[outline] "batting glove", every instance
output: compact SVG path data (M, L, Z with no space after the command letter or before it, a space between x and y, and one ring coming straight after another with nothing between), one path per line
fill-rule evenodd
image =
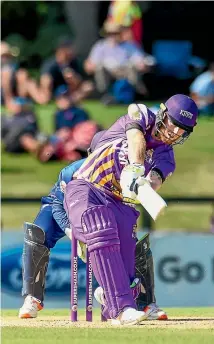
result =
M138 189L139 186L144 184L144 183L148 181L144 178L145 169L144 165L139 164L135 163L131 163L133 164L126 165L122 171L120 179L120 183L123 197L131 200L136 201Z

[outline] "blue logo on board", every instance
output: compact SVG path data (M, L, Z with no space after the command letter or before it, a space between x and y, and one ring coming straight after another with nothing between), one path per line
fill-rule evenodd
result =
M60 296L60 299L70 297L71 281L71 248L70 242L64 242L60 243L57 243L56 247L51 250L50 256L50 260L46 277L45 294L50 298L56 298ZM22 254L23 246L19 245L12 248L3 249L1 256L1 282L2 292L15 295L16 294L20 295L22 287ZM86 276L85 265L79 258L78 263L78 295L81 297L85 296ZM94 279L93 284L95 288L98 285Z

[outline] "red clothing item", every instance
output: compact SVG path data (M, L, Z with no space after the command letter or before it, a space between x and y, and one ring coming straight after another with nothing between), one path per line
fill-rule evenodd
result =
M75 161L82 158L81 152L86 152L89 147L93 137L99 130L98 125L93 121L89 120L78 124L72 129L68 128L61 128L56 134L58 141L54 144L49 142L43 145L40 150L38 155L38 159L43 162L46 162L53 159L56 160L61 160L70 162Z
M136 20L135 20L132 25L133 38L136 43L141 46L142 45L143 35L143 22L141 18Z
M108 12L107 21L111 21L115 23L126 27L130 27L132 31L133 36L133 40L138 44L142 45L143 35L143 26L142 13L141 9L136 1L131 1L127 0L125 1L117 0L115 1L111 1Z

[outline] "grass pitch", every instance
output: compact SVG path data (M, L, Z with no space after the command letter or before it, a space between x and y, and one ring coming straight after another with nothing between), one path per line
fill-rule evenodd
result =
M142 342L152 344L194 344L198 343L203 344L209 344L213 343L214 333L214 308L198 308L194 309L190 308L172 308L167 310L170 320L166 321L145 321L140 325L132 327L125 326L113 327L108 323L100 323L100 311L95 309L93 315L94 319L92 323L86 323L84 320L84 310L79 311L79 322L75 323L70 323L68 310L43 310L37 319L29 319L23 320L17 318L17 310L2 311L2 343L7 344L11 343L18 344L43 344L64 343L82 344L91 343L91 344L122 343L126 344Z

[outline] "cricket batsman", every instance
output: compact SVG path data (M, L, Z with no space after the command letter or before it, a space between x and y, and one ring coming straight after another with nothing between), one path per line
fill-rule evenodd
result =
M135 264L140 276L142 267L135 260L135 246L136 240L133 232L139 213L133 205L137 203L138 187L146 183L151 183L152 187L157 190L166 179L174 172L175 164L172 145L182 143L190 136L196 123L198 112L195 102L187 96L180 94L171 97L165 104L161 104L160 109L156 116L144 105L129 106L127 114L121 117L107 130L103 134L96 143L93 153L88 157L80 168L74 175L74 179L67 184L64 201L64 206L76 239L86 244L88 249L95 277L103 292L103 316L112 319L112 324L131 325L140 323L152 313L156 307L154 301L146 310L137 308L130 286L135 277ZM149 260L148 255L145 259Z
M65 186L72 178L73 173L80 167L84 160L82 160L63 169L57 182L51 192L49 197L43 198L43 205L34 223L35 224L25 223L25 239L23 257L23 296L26 298L24 304L19 313L19 317L24 318L33 317L37 317L37 312L43 308L45 278L49 257L50 250L60 238L64 236L66 232L70 230L68 221L62 205L64 194L62 190ZM142 291L138 296L137 301L138 309L144 309L148 315L148 319L167 319L166 315L163 311L159 310L155 303L153 261L151 251L149 247L149 240L148 235L137 243L136 254L136 273L141 279L143 293ZM144 116L144 110L147 115L144 121L150 119L151 124L151 128L158 125L157 131L154 142L160 140L160 134L165 126L166 119L165 118L167 114L161 110L155 121L155 115L147 109L144 105L140 105L132 104L129 110L129 114L122 117L128 117L129 121L140 125L137 118ZM146 152L145 165L147 170L145 174L150 181L152 186L157 189L165 179L157 168L159 159L159 155ZM124 166L127 162L127 144L120 148L120 163ZM168 149L172 158L167 159L170 167L170 172L165 170L164 175L170 174L174 169L174 161L172 149ZM95 291L95 296L99 302L103 303L103 289L98 287L97 294ZM100 141L100 137L107 133L105 131L97 134L92 142L92 151L94 150L96 141ZM188 135L184 136L185 130L182 134L181 142L188 137L193 128L196 123L196 114L195 120L188 129ZM138 213L132 208L137 219ZM167 145L175 144L177 140L173 140L173 142ZM29 237L30 231L33 236ZM133 111L133 105L135 106L135 111ZM124 219L124 226L127 224Z

